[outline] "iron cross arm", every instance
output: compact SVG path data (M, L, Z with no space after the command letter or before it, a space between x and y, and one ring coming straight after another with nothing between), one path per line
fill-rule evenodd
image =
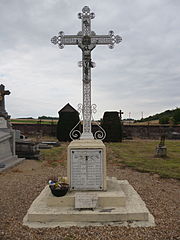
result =
M63 35L65 34L61 31L58 36L54 36L51 40L52 43L54 44L58 44L58 45L60 49L64 48L64 45L77 45L82 42L82 37L77 35Z
M63 35L65 34L61 31L58 36L54 36L51 40L52 43L54 44L58 44L59 48L62 49L64 48L64 45L77 45L81 48L83 48L83 46L87 46L94 45L94 47L97 45L109 45L109 48L113 48L115 43L119 44L122 40L122 38L118 35L115 36L113 31L109 31L109 34L107 35L96 35L93 31L92 34L90 36L86 35L85 36L80 33L76 35Z

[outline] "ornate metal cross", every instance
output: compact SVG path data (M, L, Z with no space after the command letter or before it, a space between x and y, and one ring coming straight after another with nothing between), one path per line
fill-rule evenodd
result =
M95 14L90 12L90 7L86 6L82 9L82 13L78 14L79 19L82 19L82 30L76 35L65 35L61 30L58 36L54 36L50 41L54 44L58 44L60 49L64 48L64 45L77 45L82 51L82 60L79 65L83 67L83 104L82 108L83 118L83 132L80 139L94 139L93 135L91 131L91 118L92 114L91 97L91 68L95 67L95 63L91 62L91 51L98 45L109 45L109 48L113 48L115 43L119 43L123 40L119 35L115 36L113 31L109 31L109 35L98 35L93 31L91 31L91 19L95 18Z
M6 120L8 117L8 115L5 109L5 101L4 97L5 95L9 95L10 93L10 91L9 90L5 90L5 86L1 84L0 87L0 117L4 117Z

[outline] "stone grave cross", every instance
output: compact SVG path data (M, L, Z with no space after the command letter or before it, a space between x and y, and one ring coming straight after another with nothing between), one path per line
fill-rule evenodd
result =
M9 95L10 93L10 91L9 90L5 90L5 86L1 84L0 87L0 117L4 117L6 120L8 117L8 115L5 109L5 101L4 97L5 95Z
M92 110L93 106L91 104L91 68L95 67L95 63L91 61L91 51L98 45L109 45L109 48L113 48L115 43L119 43L123 40L119 35L115 36L113 31L109 31L109 35L98 35L93 31L91 31L91 19L95 18L95 14L90 11L90 7L86 6L82 9L82 13L78 14L79 19L82 19L82 30L76 35L64 35L64 32L60 31L58 36L54 36L50 41L54 44L58 44L60 49L64 48L64 45L77 45L82 51L82 60L79 65L83 67L83 103L82 107L83 119L83 132L80 139L94 139L93 135L91 131L91 122Z

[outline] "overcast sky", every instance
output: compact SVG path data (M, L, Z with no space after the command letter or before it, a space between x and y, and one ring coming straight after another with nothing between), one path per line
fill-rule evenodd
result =
M66 46L61 50L49 40L60 31L63 30L65 34L77 34L81 29L81 20L77 18L77 13L81 12L83 6L87 5L97 15L92 21L92 30L99 34L106 34L111 30L120 35L123 40L111 50L106 46L97 46L92 53L92 59L96 64L96 68L92 69L92 103L97 104L97 112L94 118L99 120L103 115L104 111L123 110L124 114L123 118L131 117L140 120L142 113L144 117L169 109L173 109L180 106L180 0L55 0L0 0L0 84L4 84L11 93L6 99L6 109L12 118L29 116L36 117L44 115L49 116L58 116L58 112L65 104L70 103L75 109L82 100L82 69L78 67L77 62L81 60L81 50L76 46Z

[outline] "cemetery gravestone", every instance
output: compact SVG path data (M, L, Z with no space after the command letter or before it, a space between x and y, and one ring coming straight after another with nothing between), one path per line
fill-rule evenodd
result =
M6 119L10 118L9 117L5 109L5 95L9 95L10 93L10 91L9 90L5 90L4 84L3 86L1 83L0 88L0 117L2 117Z
M162 135L161 138L159 145L156 147L156 152L155 156L158 157L166 157L167 155L167 149L165 145L165 135Z
M24 159L18 159L15 153L15 132L11 127L8 120L9 118L8 114L5 109L5 95L9 95L11 91L5 90L4 84L3 86L1 83L0 88L0 171L2 171L9 167L14 165L23 160Z

